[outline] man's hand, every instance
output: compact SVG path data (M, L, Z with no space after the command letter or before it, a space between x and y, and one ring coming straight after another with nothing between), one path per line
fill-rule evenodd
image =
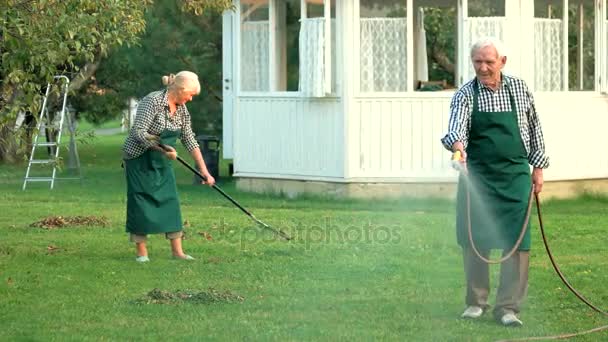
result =
M461 155L461 157L460 161L462 164L466 164L467 156L467 154L462 143L463 142L457 141L452 145L452 150L453 152L460 151Z
M534 193L537 194L541 192L543 187L543 169L539 168L534 168L532 174L532 182L534 186Z

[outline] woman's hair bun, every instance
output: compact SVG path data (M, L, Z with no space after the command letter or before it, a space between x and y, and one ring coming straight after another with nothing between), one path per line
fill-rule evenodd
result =
M168 86L174 84L175 80L175 76L174 74L170 74L162 77L162 81L163 85Z

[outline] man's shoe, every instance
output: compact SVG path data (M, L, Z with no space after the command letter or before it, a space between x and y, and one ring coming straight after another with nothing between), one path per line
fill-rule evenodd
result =
M502 316L500 320L501 324L505 326L518 327L523 325L522 321L518 319L516 315L512 313L507 313Z
M465 309L461 316L463 318L474 319L478 318L483 315L483 310L481 307L475 306L470 306Z

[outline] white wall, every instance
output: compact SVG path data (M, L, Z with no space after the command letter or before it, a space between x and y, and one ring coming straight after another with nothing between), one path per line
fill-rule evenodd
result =
M453 92L432 93L428 93L413 97L370 97L357 99L349 116L349 154L348 177L354 180L360 179L381 178L385 181L406 181L414 178L421 181L443 181L453 179L456 174L449 166L450 153L444 149L439 140L444 135L448 120L450 100Z
M257 177L272 177L298 179L321 179L342 178L344 173L344 126L340 100L335 98L316 100L294 97L252 97L240 96L238 105L239 111L235 113L234 130L234 168L236 176Z
M351 181L397 182L414 180L418 182L453 181L456 174L449 166L450 153L442 148L439 140L447 130L451 92L408 97L373 97L356 99L354 108L349 114L349 161L346 174ZM608 96L590 92L540 93L535 95L536 105L543 128L547 152L552 165L545 172L545 180L564 180L608 178L608 134L604 133L608 125Z
M606 131L608 124L608 96L590 92L565 92L561 93L536 93L535 98L537 110L540 116L543 128L547 150L550 157L551 165L545 173L546 180L558 180L608 178L608 135Z

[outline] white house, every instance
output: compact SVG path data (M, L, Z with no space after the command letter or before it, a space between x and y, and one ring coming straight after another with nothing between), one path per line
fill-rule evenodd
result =
M224 81L223 158L232 158L238 186L243 189L278 192L294 195L303 192L330 192L340 196L363 197L407 194L416 196L453 194L457 173L449 167L450 152L444 150L439 140L446 131L450 100L456 88L474 75L468 54L471 42L482 36L494 35L502 39L509 53L505 72L524 78L534 93L552 166L545 172L545 194L558 196L583 189L608 190L608 66L608 17L606 0L234 0L236 10L224 13ZM432 54L431 44L425 44L424 15L443 11L450 19L444 23L455 47L454 72L442 91L418 91L420 82L428 79L427 53ZM446 78L428 80L443 83Z

